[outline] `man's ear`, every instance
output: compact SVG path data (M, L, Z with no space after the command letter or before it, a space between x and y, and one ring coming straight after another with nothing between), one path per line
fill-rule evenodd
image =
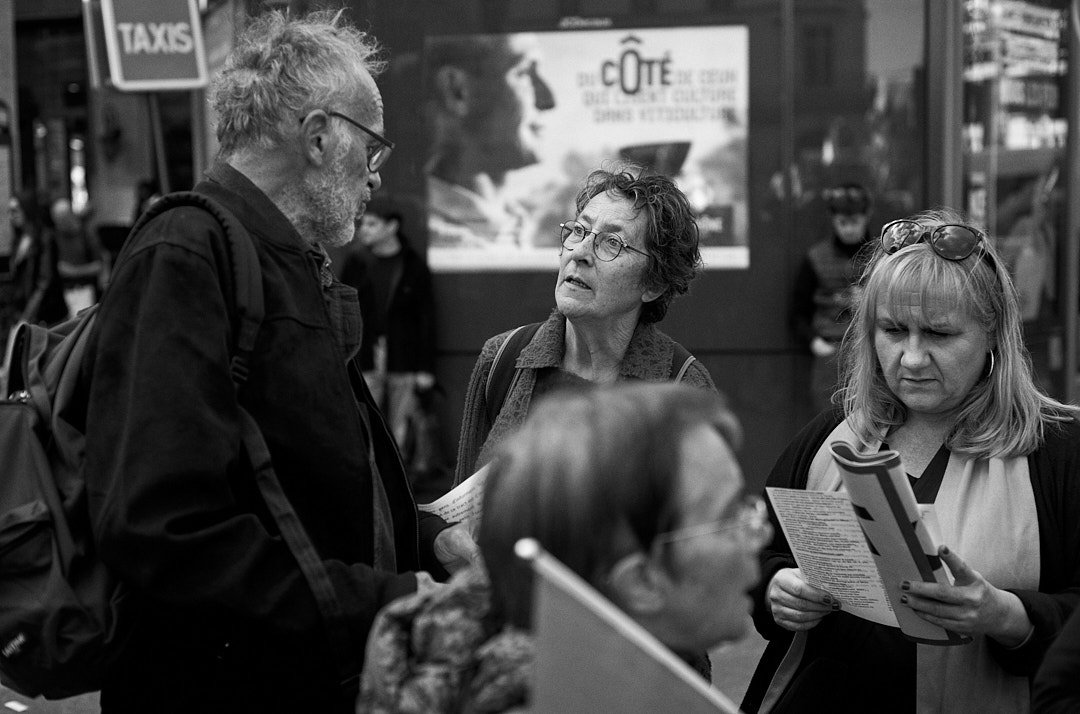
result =
M302 154L307 161L317 166L321 166L327 161L333 139L330 130L330 116L320 110L316 110L305 116L301 124L299 135Z
M665 597L667 577L642 551L635 551L619 560L612 569L608 579L610 584L614 600L627 612L633 616L642 617L653 615L662 610L666 601Z
M444 109L453 116L459 118L463 117L467 114L473 99L473 90L468 73L458 67L447 65L438 68L435 73L434 80L437 95Z

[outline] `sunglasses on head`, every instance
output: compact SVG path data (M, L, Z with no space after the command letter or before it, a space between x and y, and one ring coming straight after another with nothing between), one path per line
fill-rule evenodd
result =
M931 248L938 256L951 261L961 261L970 256L986 237L979 231L963 224L944 224L928 230L918 223L910 220L898 220L886 224L882 229L880 237L881 247L886 254L892 254L907 246L915 245L921 242L928 242Z

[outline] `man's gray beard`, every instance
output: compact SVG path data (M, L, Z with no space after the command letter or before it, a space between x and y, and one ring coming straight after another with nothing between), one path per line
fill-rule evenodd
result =
M350 221L335 231L332 231L328 228L323 229L323 237L317 241L326 247L331 247L335 248L347 245L353 241L355 237L355 223L350 219Z
M356 204L349 195L349 178L342 159L336 157L326 171L316 176L305 179L296 189L293 201L298 213L297 229L306 239L327 247L341 247L351 242L355 235Z

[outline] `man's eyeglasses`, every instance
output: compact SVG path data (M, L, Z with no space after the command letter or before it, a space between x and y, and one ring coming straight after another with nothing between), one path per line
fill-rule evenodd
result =
M959 224L944 224L928 230L918 223L908 220L898 220L886 224L882 229L880 239L881 247L886 254L893 254L905 247L926 241L938 256L951 261L961 261L970 256L985 238L983 234L971 227Z
M597 259L605 262L609 262L616 259L624 249L648 257L649 254L631 246L617 233L592 231L578 221L568 221L560 224L560 237L564 248L571 248L583 242L588 235L594 236L593 245L593 252Z
M713 522L676 529L656 536L654 543L664 544L706 535L715 534L737 529L745 536L751 537L762 544L771 537L771 527L768 521L768 514L765 502L760 496L746 496L740 505L739 512L734 516Z
M331 110L326 110L327 114L344 120L371 136L379 143L375 145L368 145L367 150L368 154L367 165L369 172L374 173L384 166L394 148L395 144L357 121L342 113ZM299 121L303 122L304 116Z

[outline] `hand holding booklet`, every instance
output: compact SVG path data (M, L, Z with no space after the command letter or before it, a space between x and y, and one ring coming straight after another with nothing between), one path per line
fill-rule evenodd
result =
M889 450L866 454L855 451L847 442L835 441L828 446L840 472L844 491L828 492L770 487L766 490L805 581L839 598L846 612L883 625L897 627L909 639L924 644L952 645L965 643L970 639L924 620L900 602L902 581L952 582L937 553L940 540L932 506L918 505L897 452Z

